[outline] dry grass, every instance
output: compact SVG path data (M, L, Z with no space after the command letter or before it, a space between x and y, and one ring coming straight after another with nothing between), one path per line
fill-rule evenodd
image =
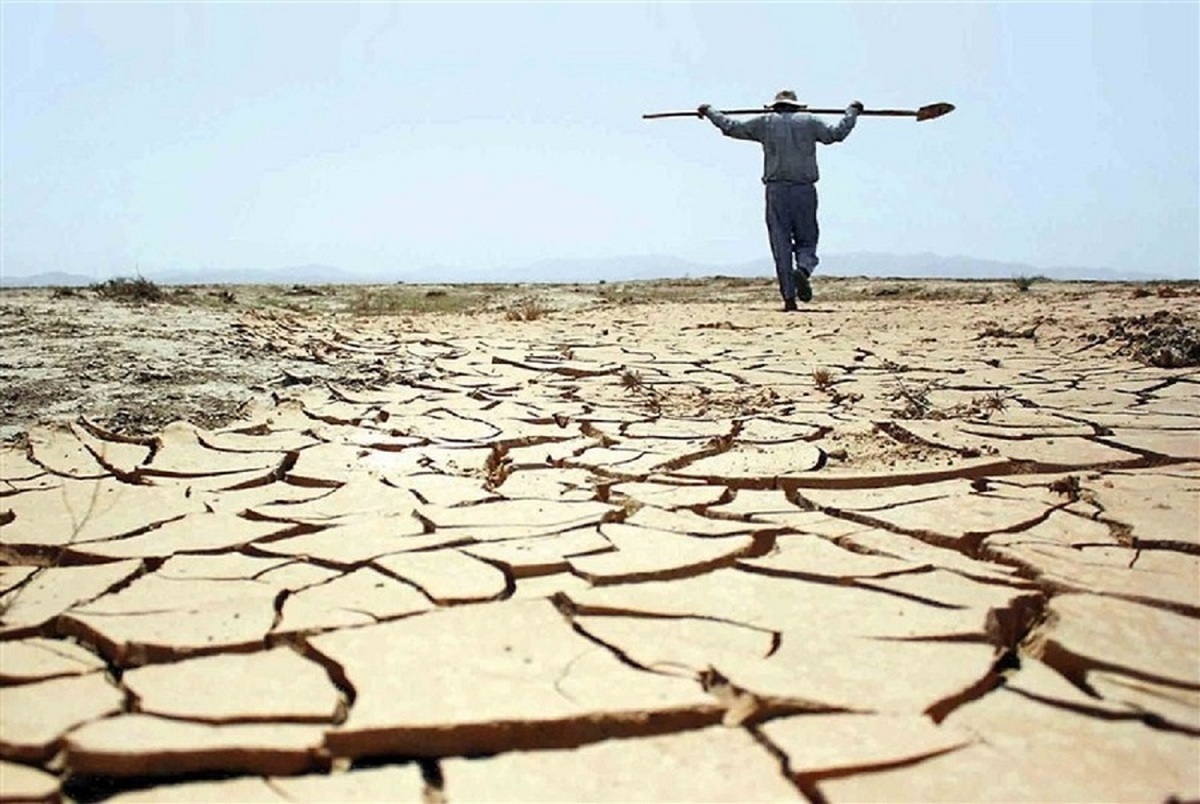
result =
M179 305L220 308L235 304L237 300L236 294L228 288L218 288L206 290L201 292L197 289L185 286L172 289L165 299L168 303Z
M930 398L931 393L942 388L942 384L936 381L910 385L900 382L897 389L890 394L888 398L902 403L902 407L894 412L898 419L932 419L937 420L957 418L966 419L989 419L994 413L1006 409L1007 401L1002 392L998 392L972 397L969 402L949 406L937 407Z
M512 320L529 320L597 305L636 306L659 303L721 303L735 306L773 304L777 295L773 277L716 277L563 284L549 283L499 283L332 285L310 286L295 284L223 286L219 284L187 286L192 294L145 279L115 279L77 291L84 297L133 302L159 302L216 307L231 303L210 292L228 287L242 310L281 308L298 314L343 313L372 316L496 311ZM862 301L906 303L939 300L979 304L1012 292L1013 280L919 280L818 276L820 302L825 303ZM1191 295L1194 283L1155 283L1138 295L1151 295L1161 286L1164 294ZM1052 283L1058 293L1090 293L1092 288L1036 278L1022 281ZM71 289L47 290L65 300L72 296ZM739 323L732 317L730 329Z
M424 290L416 286L403 286L382 288L357 288L346 309L352 314L362 316L393 316L439 313L466 314L478 311L480 304L476 295L463 292L452 292L439 288Z
M532 321L541 319L553 311L535 299L524 299L505 310L505 319L513 321Z
M92 284L89 289L104 299L126 303L154 303L164 301L166 295L160 287L152 281L141 277L134 279L119 277L100 283Z
M936 388L935 383L923 383L911 386L900 381L897 389L890 394L888 398L902 403L902 407L894 412L898 419L914 419L935 418L934 413L935 409L929 398L929 393Z

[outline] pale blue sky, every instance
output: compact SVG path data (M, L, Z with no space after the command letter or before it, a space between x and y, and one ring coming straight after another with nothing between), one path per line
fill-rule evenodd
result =
M767 257L758 145L728 139L700 119L642 121L641 113L659 110L759 105L786 86L813 106L917 107L935 101L953 102L958 111L930 123L864 117L847 142L820 151L822 254L866 251L974 256L1041 266L1083 265L1197 278L1200 246L1200 4L1176 3L832 4L587 4L3 3L3 271L9 275L59 270L94 275L185 269L275 268L312 262L395 275L434 264L455 268L499 267L544 259L663 254L717 265Z

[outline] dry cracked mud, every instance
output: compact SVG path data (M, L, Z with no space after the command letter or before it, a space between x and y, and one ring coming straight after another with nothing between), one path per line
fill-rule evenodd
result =
M1194 285L1157 293L1125 285L1041 284L1026 294L1000 283L820 282L817 301L795 316L779 313L769 282L716 281L424 291L426 300L474 294L457 313L363 305L363 289L237 289L236 300L134 306L40 290L3 291L4 444L0 449L0 801L748 801L1187 800L1200 794L1200 370L1188 356L1200 312Z

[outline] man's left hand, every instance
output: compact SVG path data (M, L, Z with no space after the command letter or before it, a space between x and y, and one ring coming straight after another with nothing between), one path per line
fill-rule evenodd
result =
M697 109L698 116L703 117L707 116L708 113L711 108L710 104L705 103L700 105Z
M851 103L848 108L853 109L857 112L860 113L865 109L861 101L856 100Z

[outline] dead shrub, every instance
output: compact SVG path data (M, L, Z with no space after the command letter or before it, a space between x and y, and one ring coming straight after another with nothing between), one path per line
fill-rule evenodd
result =
M1031 276L1020 275L1012 277L1012 282L1015 288L1020 292L1027 292L1038 282L1044 281L1044 277L1040 276Z
M525 299L510 307L505 310L505 319L515 321L533 321L544 317L552 311L536 300L532 299Z
M120 277L110 279L102 283L94 283L88 288L102 298L109 300L127 303L156 303L164 300L165 294L161 288L154 282L139 276L135 279Z
M933 390L937 387L934 383L925 383L915 386L910 386L900 381L897 389L888 395L889 400L903 403L903 407L896 411L897 417L903 419L917 419L934 418L935 408L928 395Z
M1081 486L1079 477L1076 475L1067 475L1048 484L1048 489L1054 492L1066 497L1073 502L1079 500L1081 495Z
M626 369L621 376L621 382L623 387L628 391L637 391L642 389L646 386L640 373L631 369Z
M1141 363L1162 368L1179 368L1200 366L1200 323L1166 310L1160 310L1151 314L1129 317L1113 317L1106 319L1110 324L1106 339L1116 341L1121 344L1117 350L1119 354L1127 354Z
M293 284L290 289L283 292L284 296L320 296L325 295L323 291L319 289L300 284Z

